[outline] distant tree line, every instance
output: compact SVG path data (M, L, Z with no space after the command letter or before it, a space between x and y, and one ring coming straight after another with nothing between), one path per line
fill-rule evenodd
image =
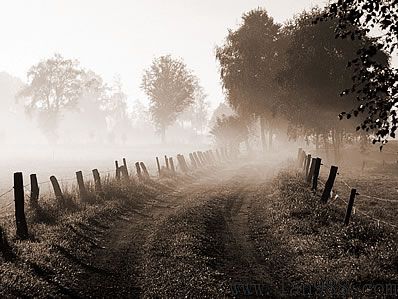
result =
M152 121L164 141L166 128L174 124L177 120L190 122L190 127L198 134L203 134L208 122L208 112L209 106L206 100L206 95L198 80L181 60L174 59L170 56L163 56L155 59L150 67L143 76L142 87L150 99L150 107L146 108L139 102L130 105L132 112L129 111L128 96L124 93L120 78L116 77L111 85L106 84L101 76L90 70L84 69L77 60L67 59L56 53L54 56L43 60L30 68L27 74L27 82L16 95L18 101L22 100L27 114L33 119L37 121L39 127L51 143L56 143L59 138L59 126L66 114L77 113L81 126L86 121L84 128L90 128L90 137L94 138L96 134L112 143L117 136L124 144L130 135L134 135L134 126Z

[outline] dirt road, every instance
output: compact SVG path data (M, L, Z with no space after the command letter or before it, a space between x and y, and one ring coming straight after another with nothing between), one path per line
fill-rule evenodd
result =
M70 293L83 297L167 297L171 298L192 297L222 297L242 294L251 295L271 295L274 289L268 270L259 256L254 243L250 229L250 216L257 205L252 201L265 200L267 195L262 193L259 199L259 190L267 190L266 186L273 174L274 166L268 165L257 166L247 165L223 170L209 168L206 175L189 179L187 184L158 196L155 200L147 201L138 210L128 211L109 228L100 233L97 237L99 241L91 260L84 262L89 266L79 275L78 288Z

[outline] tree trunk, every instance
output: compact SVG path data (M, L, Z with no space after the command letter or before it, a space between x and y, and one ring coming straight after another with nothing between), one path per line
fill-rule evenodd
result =
M167 127L163 126L161 128L161 143L164 144L166 143L166 128Z
M265 121L264 116L260 116L260 127L261 135L262 149L264 153L266 150L265 132Z
M315 142L316 146L316 151L318 154L319 148L319 134L317 133L315 134L316 138Z
M270 125L268 135L268 146L269 151L272 151L273 145L273 127L274 126Z

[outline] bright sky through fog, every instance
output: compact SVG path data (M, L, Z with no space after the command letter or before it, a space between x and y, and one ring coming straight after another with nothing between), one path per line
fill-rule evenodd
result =
M316 4L324 5L325 1L318 0L186 0L5 0L0 0L0 71L6 71L25 80L27 71L32 65L56 52L61 54L65 57L78 59L85 68L89 68L100 74L109 83L116 74L120 75L130 101L140 99L146 102L145 96L139 88L143 71L155 56L166 54L181 57L199 78L207 93L213 108L223 99L214 52L215 46L222 44L229 28L235 28L239 24L242 13L260 6L265 8L279 23L299 12Z

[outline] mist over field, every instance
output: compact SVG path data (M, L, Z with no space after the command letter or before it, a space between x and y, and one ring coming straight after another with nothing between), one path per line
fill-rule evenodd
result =
M0 14L0 298L398 298L398 144L396 137L398 126L398 6L396 0L217 0L113 0L3 0Z

